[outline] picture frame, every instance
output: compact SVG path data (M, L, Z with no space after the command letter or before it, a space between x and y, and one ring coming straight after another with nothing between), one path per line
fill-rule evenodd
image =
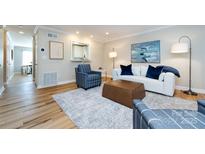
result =
M134 63L160 63L160 40L157 40L153 41L139 43L131 44L131 62Z
M63 42L53 41L49 41L49 59L54 60L63 60L64 58L64 44Z

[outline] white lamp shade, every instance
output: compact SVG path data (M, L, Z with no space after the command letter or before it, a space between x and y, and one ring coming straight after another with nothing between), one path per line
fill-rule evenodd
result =
M112 58L116 58L117 56L117 52L109 52L109 57Z
M186 43L177 43L173 45L172 44L171 53L185 53L189 52L189 45Z

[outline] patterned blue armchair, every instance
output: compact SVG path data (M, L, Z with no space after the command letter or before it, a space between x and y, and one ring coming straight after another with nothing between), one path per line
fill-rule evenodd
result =
M187 110L165 109L151 109L146 106L142 101L138 100L134 100L133 105L133 128L136 129L197 129L205 129L205 100L199 100L197 101L198 105L198 109L197 111Z
M77 86L82 88L86 90L93 87L100 86L101 84L101 72L93 71L91 69L90 64L80 64L76 69L75 67L76 76L76 80Z

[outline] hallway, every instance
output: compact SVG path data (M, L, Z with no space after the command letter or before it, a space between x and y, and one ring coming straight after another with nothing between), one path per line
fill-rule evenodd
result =
M21 75L20 73L16 73L13 77L9 82L9 85L22 84L34 82L32 80L32 75Z

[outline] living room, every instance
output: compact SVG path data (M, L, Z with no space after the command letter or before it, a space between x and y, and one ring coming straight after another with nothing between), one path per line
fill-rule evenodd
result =
M27 117L32 115L26 114L14 120L11 118L2 118L2 122L1 128L86 128L133 128L131 112L134 99L139 99L145 102L148 107L155 109L176 109L197 111L197 100L205 98L205 84L203 79L205 75L202 70L204 69L203 61L204 57L201 49L205 47L203 43L205 30L205 26L170 26L166 25L162 26L158 25L152 26L143 25L137 26L119 26L115 25L103 26L60 26L62 25L54 26L51 25L47 26L26 26L30 33L34 33L33 40L33 50L35 65L33 65L33 71L35 75L32 82L19 85L7 85L1 99L7 107L0 107L5 111L2 115L11 113L10 108L14 109L11 117L18 115L18 106L11 104L17 102L14 99L10 105L6 101L15 96L17 100L21 99L18 105L22 110L36 112L37 115L27 121ZM45 123L40 120L36 124L35 119L43 116L38 113L39 106L35 106L31 108L24 106L24 102L28 102L27 98L30 94L25 91L25 85L27 90L33 93L37 90L41 95L32 95L34 98L31 105L39 101L38 99L42 94L52 90L53 94L46 95L49 99L40 101L43 104L54 99L55 101L47 107L53 111L52 105L56 105L58 109L62 109L64 121L67 125L58 125L59 119L53 125ZM173 53L172 48L178 42L188 45L187 51L180 54ZM122 80L129 81L134 85L126 87L131 91L132 87L136 91L128 96L125 88L129 83L120 83L124 92L114 86L117 82ZM79 69L84 70L91 70L99 73L90 79L83 78L81 73L78 73ZM50 116L46 117L51 112L42 112L48 121L53 120ZM75 104L93 106L85 110ZM18 31L24 31L24 26L13 26ZM187 94L182 91L191 90L194 94ZM127 114L122 119L120 112ZM10 26L6 26L7 34L10 30ZM108 116L103 116L107 112L113 113ZM134 56L139 51L140 58ZM79 96L88 98L79 100ZM59 94L62 90L68 93ZM52 55L52 47L56 48ZM96 113L100 107L101 113ZM114 120L111 118L118 113ZM15 91L14 87L22 91ZM55 54L57 50L62 53ZM137 83L140 83L141 88L138 87ZM98 101L102 106L98 107ZM75 117L81 113L81 117ZM109 110L105 109L111 105ZM106 124L107 120L112 120ZM19 125L14 125L17 121ZM125 74L122 73L125 68ZM88 121L90 118L93 122ZM15 40L12 44L15 44Z
M99 1L93 0L79 0L71 1L61 0L48 2L40 0L30 1L23 0L17 1L1 1L0 26L0 137L1 152L7 154L47 153L51 154L62 153L84 153L95 154L116 153L120 154L129 153L155 153L159 154L170 153L202 153L205 134L205 69L204 62L205 56L204 52L205 44L204 2L199 0L181 1L174 0L170 1L159 0L153 1L145 0L141 1L131 0L114 1L110 0Z
M178 40L181 36L186 35L190 37L192 42L192 89L199 93L205 93L204 88L205 87L203 79L205 74L200 70L204 69L203 63L204 55L201 55L201 49L204 47L203 40L205 30L204 26L137 26L142 29L140 32L128 34L126 36L122 35L118 35L118 38L111 33L112 29L118 29L122 28L126 29L130 29L136 26L105 26L102 28L100 28L104 26L81 26L81 28L87 27L88 31L87 30L88 35L84 34L77 29L80 29L80 26L75 27L68 31L60 29L67 26L57 26L52 29L48 27L40 26L38 33L38 59L37 57L39 68L39 78L41 80L42 72L58 72L59 76L58 81L57 79L58 84L64 83L71 82L75 80L75 74L74 69L79 63L71 60L71 41L81 42L90 44L90 53L89 57L92 68L96 70L100 67L107 71L107 75L112 78L112 72L113 66L112 59L109 58L109 54L113 49L117 51L117 56L115 59L115 68L120 68L120 65L127 65L131 64L131 44L143 42L147 42L156 40L160 40L160 62L154 63L150 65L156 66L159 65L164 65L171 66L177 69L180 73L181 77L176 79L176 89L184 89L188 88L189 78L189 54L177 54L171 53L171 48L173 44L178 42ZM58 61L49 59L49 47L47 42L51 40L59 41L64 43L64 59ZM101 33L101 38L89 37L95 33L89 30L92 28L97 28L94 30L104 31L104 33ZM57 38L51 38L47 37L47 33L53 33L58 35ZM133 66L139 66L143 65L147 66L151 63L132 63ZM105 34L107 31L103 29L110 29L109 36ZM37 85L39 85L39 87L43 86L41 81L38 81ZM39 51L41 47L46 51ZM183 39L182 41L187 42L187 39ZM70 35L64 33L66 33L73 33ZM79 31L77 35L75 31ZM62 33L58 33L59 30ZM57 68L63 68L60 70Z

